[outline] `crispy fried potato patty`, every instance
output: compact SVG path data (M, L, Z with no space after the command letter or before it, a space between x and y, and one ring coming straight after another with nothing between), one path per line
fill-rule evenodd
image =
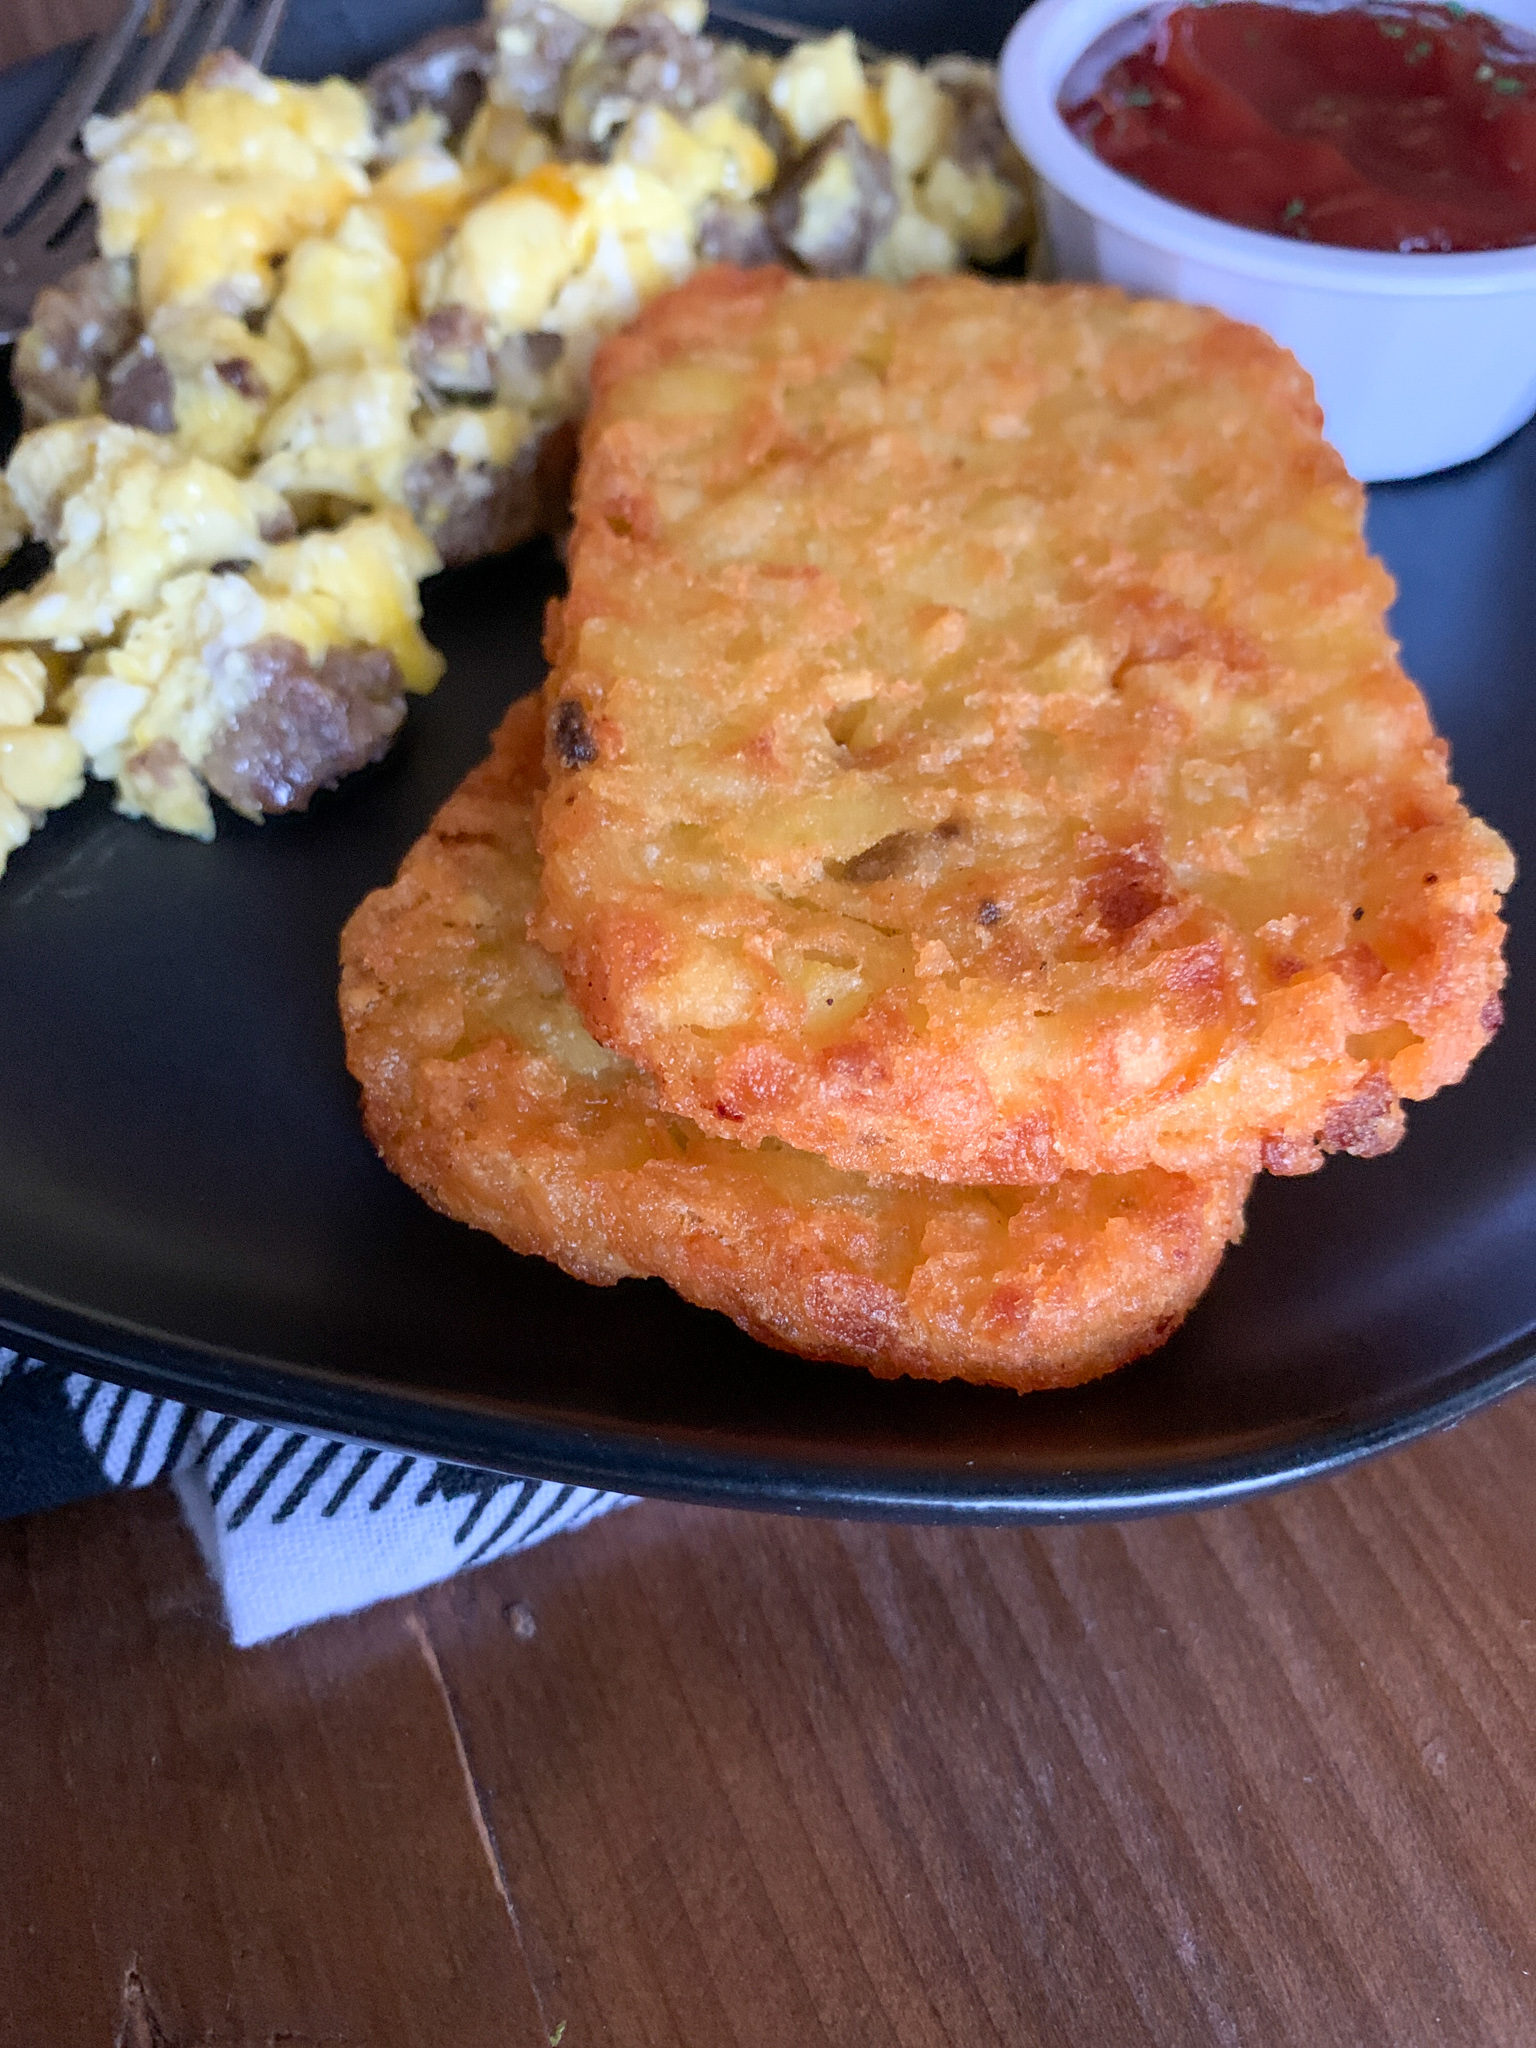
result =
M1497 1024L1508 848L1460 805L1426 709L1383 623L1393 584L1362 540L1363 494L1327 443L1305 373L1261 334L1209 311L1097 289L932 279L903 290L716 269L652 305L599 358L577 498L570 596L550 622L549 791L540 816L543 906L536 926L597 1038L651 1071L669 1108L750 1142L772 1134L851 1169L990 1183L1043 1182L1064 1171L1311 1169L1325 1150L1380 1153L1401 1135L1402 1106L1457 1079Z
M1066 1176L1046 1190L880 1185L769 1141L754 1151L663 1112L647 1079L587 1036L551 959L525 937L539 879L532 811L541 773L542 719L534 699L510 712L491 757L446 804L391 886L366 898L343 933L341 1003L351 1070L362 1086L366 1128L388 1164L438 1208L592 1282L658 1274L693 1302L723 1310L756 1336L779 1347L867 1366L880 1375L958 1376L1026 1389L1082 1382L1154 1347L1184 1317L1240 1228L1248 1176L1232 1171L1202 1182L1154 1169L1122 1177Z

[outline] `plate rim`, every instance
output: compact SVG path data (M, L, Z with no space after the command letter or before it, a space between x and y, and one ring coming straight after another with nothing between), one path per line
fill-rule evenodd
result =
M97 1379L254 1420L484 1470L697 1505L826 1518L988 1526L1098 1522L1226 1506L1327 1476L1454 1426L1536 1380L1536 1323L1504 1339L1450 1373L1435 1399L1381 1396L1349 1420L1343 1410L1324 1416L1305 1437L1142 1470L1099 1468L1075 1485L1069 1469L1055 1488L1038 1480L966 1487L961 1466L941 1485L873 1467L863 1475L837 1463L723 1451L630 1423L605 1432L571 1422L530 1422L472 1397L404 1395L387 1383L186 1340L0 1286L0 1339L24 1356L69 1372L98 1368ZM136 1347L131 1355L112 1347L127 1340Z
M517 1402L376 1378L369 1373L249 1352L171 1333L0 1280L0 1343L54 1366L280 1426L483 1467L697 1504L826 1517L993 1526L1113 1520L1231 1504L1338 1472L1452 1426L1536 1379L1536 1324L1505 1336L1432 1381L1433 1393L1401 1388L1311 1414L1303 1428L1227 1438L1231 1447L1211 1455L1062 1469L1058 1481L1034 1471L1006 1484L995 1470L973 1483L960 1462L939 1474L930 1463L902 1471L899 1448L855 1469L837 1443L757 1453L743 1441L729 1450L663 1424L613 1417L589 1422L519 1413ZM0 70L0 93L61 58L52 52Z

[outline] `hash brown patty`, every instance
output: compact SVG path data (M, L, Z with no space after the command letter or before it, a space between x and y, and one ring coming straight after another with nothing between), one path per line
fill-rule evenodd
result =
M1326 441L1307 377L1283 349L1215 312L1098 289L930 279L907 288L714 269L654 303L600 354L577 491L570 596L552 615L543 897L536 927L597 1039L646 1068L670 1109L749 1143L773 1135L848 1168L997 1184L1041 1183L1065 1171L1310 1171L1326 1150L1381 1153L1401 1135L1402 1105L1459 1078L1497 1024L1508 847L1461 806L1421 694L1404 674L1383 618L1394 587L1363 541L1363 494Z
M866 1366L882 1376L961 1377L1027 1389L1084 1381L1157 1346L1191 1308L1240 1226L1249 1176L1234 1171L1201 1182L1155 1169L1120 1177L1066 1176L1047 1190L880 1185L769 1141L753 1150L665 1113L647 1079L590 1039L563 990L558 968L525 934L539 879L532 816L541 773L542 720L536 699L511 710L488 759L446 803L389 888L368 896L343 932L341 1002L349 1065L362 1088L365 1125L387 1164L437 1208L590 1282L658 1275L693 1302L723 1311L770 1345Z

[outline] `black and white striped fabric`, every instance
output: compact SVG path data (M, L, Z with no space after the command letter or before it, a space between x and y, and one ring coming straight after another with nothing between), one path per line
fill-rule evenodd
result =
M631 1496L492 1473L198 1410L76 1373L58 1375L60 1390L88 1452L109 1486L130 1487L169 1477L223 1599L233 1641L243 1647L432 1583L578 1527L630 1501ZM11 1375L53 1371L0 1346L0 1385Z

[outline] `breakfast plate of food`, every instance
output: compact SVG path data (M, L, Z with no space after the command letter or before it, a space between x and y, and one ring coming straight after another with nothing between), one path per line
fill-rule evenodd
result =
M1308 379L1272 341L1213 312L1099 286L1023 282L1036 195L1000 117L989 59L1011 22L964 23L973 50L894 53L884 17L776 41L667 5L509 0L481 23L380 21L370 50L301 6L263 75L230 55L89 125L99 250L41 294L15 349L0 637L0 1343L217 1408L583 1484L804 1511L1007 1519L1116 1514L1218 1500L1324 1470L1457 1418L1536 1369L1536 1121L1524 1083L1535 1025L1515 860L1531 857L1533 432L1457 470L1363 494L1324 439ZM0 79L0 130L36 80Z

